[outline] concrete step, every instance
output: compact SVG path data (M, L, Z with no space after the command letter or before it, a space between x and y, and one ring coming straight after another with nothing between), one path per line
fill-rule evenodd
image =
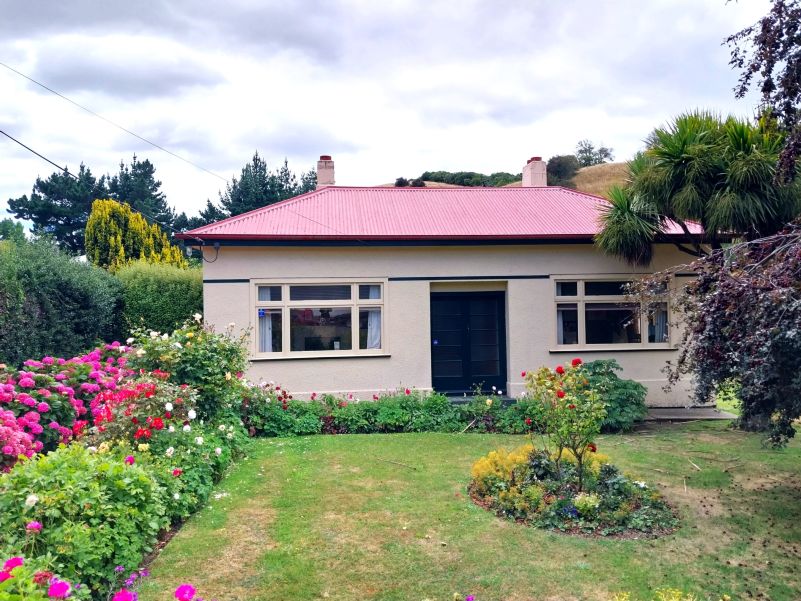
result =
M714 407L653 407L648 409L648 413L644 421L682 421L705 420L730 420L738 418L734 414L720 410Z

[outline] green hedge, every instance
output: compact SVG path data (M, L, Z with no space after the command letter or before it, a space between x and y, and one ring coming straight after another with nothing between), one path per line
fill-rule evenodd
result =
M117 271L117 276L123 285L124 307L123 316L127 326L133 328L145 326L155 330L170 332L178 328L195 313L202 313L203 308L202 291L202 273L200 268L182 269L174 266L138 261Z
M60 251L52 244L42 241L20 243L0 242L0 362L17 366L30 357L41 357L46 355L73 356L103 340L111 340L121 335L121 319L122 287L117 279L103 270L84 263Z

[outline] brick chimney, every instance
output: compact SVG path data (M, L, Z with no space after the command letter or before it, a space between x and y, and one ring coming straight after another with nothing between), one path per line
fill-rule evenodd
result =
M327 186L335 186L335 181L334 162L330 155L321 155L317 165L317 189Z
M529 159L523 169L522 174L522 187L543 187L547 186L546 164L539 155Z

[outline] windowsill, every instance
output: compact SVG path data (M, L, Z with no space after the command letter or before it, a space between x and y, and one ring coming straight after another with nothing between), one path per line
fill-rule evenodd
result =
M273 356L259 355L249 357L249 361L253 362L268 361L291 361L296 360L335 359L357 359L384 358L392 356L389 352L379 353L355 353L347 352L333 353L329 352L311 353L299 353L291 355L279 355Z
M666 344L635 345L631 344L611 344L609 345L579 345L561 346L549 349L549 353L572 353L579 352L583 353L594 352L631 352L676 351L677 347Z

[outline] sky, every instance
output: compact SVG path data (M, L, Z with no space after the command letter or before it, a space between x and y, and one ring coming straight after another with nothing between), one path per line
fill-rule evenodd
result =
M686 109L703 108L750 117L755 112L757 97L735 100L732 90L738 80L722 40L766 14L769 0L569 0L459 0L308 0L303 2L240 0L213 3L188 0L71 0L0 0L0 60L99 114L214 173L216 177L144 143L0 66L0 128L40 153L75 172L82 161L97 175L115 172L134 155L152 160L170 206L194 215L258 152L273 169L287 159L294 172L313 170L321 153L334 156L337 185L377 185L435 170L519 173L529 157L572 153L582 138L613 148L616 161L631 158L650 131ZM6 199L29 194L37 176L45 178L56 169L0 135L0 218L5 216Z

